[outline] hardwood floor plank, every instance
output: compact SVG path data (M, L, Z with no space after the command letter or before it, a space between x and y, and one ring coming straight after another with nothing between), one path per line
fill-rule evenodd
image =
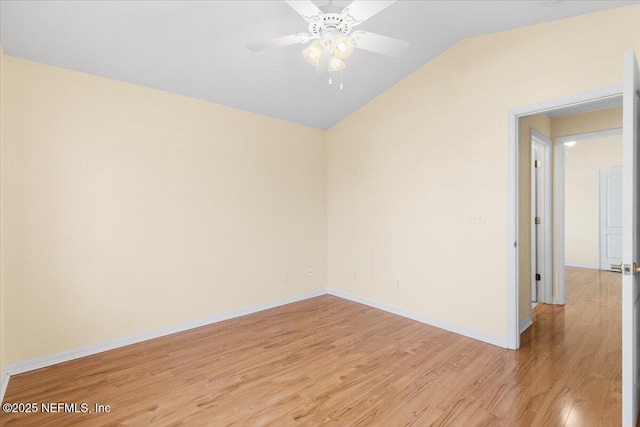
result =
M183 426L205 425L228 426L394 426L398 425L471 426L611 426L620 424L621 396L620 275L570 267L567 271L567 306L537 305L533 315L534 323L522 336L522 348L516 352L483 343L366 306L331 296L323 296L79 359L12 377L4 402L85 402L111 405L110 413L72 413L0 414L0 426L138 426L142 425Z

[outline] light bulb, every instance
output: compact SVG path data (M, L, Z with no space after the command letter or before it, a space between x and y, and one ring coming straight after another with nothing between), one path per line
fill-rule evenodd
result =
M333 55L330 58L330 60L328 70L330 72L338 71L344 69L346 66L343 60Z
M348 58L351 54L353 50L353 45L351 41L347 38L342 36L339 36L333 39L332 45L333 55L340 59L344 59Z

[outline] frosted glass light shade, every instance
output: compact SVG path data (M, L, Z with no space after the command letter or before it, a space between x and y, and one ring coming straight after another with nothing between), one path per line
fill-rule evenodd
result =
M338 36L333 40L332 45L333 55L340 59L344 59L348 58L351 54L353 50L353 45L351 41L346 37Z
M324 51L324 47L320 41L316 41L307 48L303 50L303 56L310 64L314 65L318 64L321 56Z
M338 71L344 69L346 66L343 60L339 58L334 55L331 55L328 70L330 72Z

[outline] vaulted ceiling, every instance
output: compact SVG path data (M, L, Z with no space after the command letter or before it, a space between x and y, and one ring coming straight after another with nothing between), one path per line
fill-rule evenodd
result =
M409 41L412 46L399 58L392 58L357 49L346 61L347 66L342 72L343 90L328 84L327 72L319 73L302 57L300 44L258 52L250 51L245 44L294 33L307 32L307 23L284 1L25 1L1 0L0 5L0 42L5 54L188 96L326 130L463 38L639 3L639 1L570 1L566 0L506 1L399 1L360 25L359 29ZM350 1L314 1L322 9L341 9L348 5Z

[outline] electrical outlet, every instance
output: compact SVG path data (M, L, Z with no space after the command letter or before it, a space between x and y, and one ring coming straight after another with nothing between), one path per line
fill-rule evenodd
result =
M284 272L284 273L283 277L284 281L288 281L289 279L289 274L288 272Z
M311 277L313 276L313 270L310 268L308 271L308 276Z
M484 224L485 222L484 215L483 217L482 213L476 212L470 212L467 219L467 223L472 224Z
M354 271L353 274L353 278L356 279L357 279L357 271Z
M400 281L398 280L396 280L396 288L399 288L400 286Z

